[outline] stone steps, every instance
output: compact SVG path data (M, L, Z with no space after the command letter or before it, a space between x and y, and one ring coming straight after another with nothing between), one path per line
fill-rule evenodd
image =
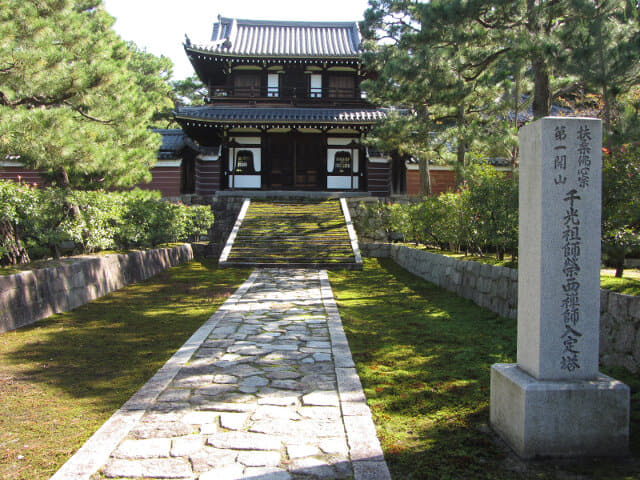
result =
M290 265L300 268L302 266L314 268L362 268L356 259L343 212L339 201L333 200L318 201L278 200L276 201L252 201L247 208L230 250L226 256L221 257L220 266L232 266L283 267Z

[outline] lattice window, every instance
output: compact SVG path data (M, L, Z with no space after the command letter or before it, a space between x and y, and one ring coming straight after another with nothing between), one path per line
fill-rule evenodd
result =
M350 175L352 170L352 160L351 153L346 151L340 151L335 153L334 162L333 175Z
M253 152L246 150L239 150L236 155L236 167L235 174L252 174L255 172L254 163Z

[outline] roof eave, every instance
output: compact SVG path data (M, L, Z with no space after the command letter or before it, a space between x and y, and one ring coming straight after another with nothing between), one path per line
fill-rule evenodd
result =
M319 125L324 126L333 125L348 126L352 125L361 126L372 126L377 124L382 119L368 120L293 120L281 119L261 120L257 119L253 120L235 119L225 120L211 119L189 116L175 115L176 121L187 121L204 123L224 126L227 125L237 125L249 127L256 125L295 125L312 126Z
M186 51L204 55L227 58L232 58L253 59L257 61L265 61L281 59L318 60L318 61L329 60L361 61L360 55L308 55L285 55L281 54L259 55L241 54L222 52L218 52L201 48L197 48L193 46L189 46L185 44L184 47Z

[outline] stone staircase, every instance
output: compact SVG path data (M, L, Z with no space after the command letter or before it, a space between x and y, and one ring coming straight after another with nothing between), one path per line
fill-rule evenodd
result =
M362 269L362 262L353 230L350 226L350 217L342 212L346 207L345 201L331 200L316 201L312 200L279 199L270 201L262 200L246 200L223 252L220 258L220 266L237 267L330 268Z

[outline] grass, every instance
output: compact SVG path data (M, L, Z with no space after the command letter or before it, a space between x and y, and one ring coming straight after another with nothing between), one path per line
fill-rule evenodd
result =
M636 268L628 268L624 269L623 278L615 278L615 269L603 268L601 271L601 288L628 295L640 296L640 269ZM513 260L511 256L505 255L505 260L498 260L494 255L490 254L481 256L477 255L466 255L462 253L451 252L433 248L422 245L410 244L404 244L405 246L443 255L461 260L474 261L481 263L517 269L518 264L517 259Z
M49 478L86 440L98 427L152 376L185 341L226 299L248 275L248 270L217 269L213 261L193 261L160 274L145 282L129 286L67 313L57 315L28 327L0 335L0 403L3 413L0 417L0 478L7 480L29 480Z
M408 273L390 260L366 259L363 272L330 271L330 278L355 361L393 478L397 480L424 479L623 479L640 478L640 467L632 460L589 460L574 464L519 462L488 430L490 365L494 363L514 362L516 354L516 322L496 315ZM623 369L608 369L608 373L633 387L631 438L633 456L640 456L640 380Z
M601 288L628 295L640 296L640 269L635 268L633 269L624 269L622 278L615 278L615 269L603 269L601 272Z

